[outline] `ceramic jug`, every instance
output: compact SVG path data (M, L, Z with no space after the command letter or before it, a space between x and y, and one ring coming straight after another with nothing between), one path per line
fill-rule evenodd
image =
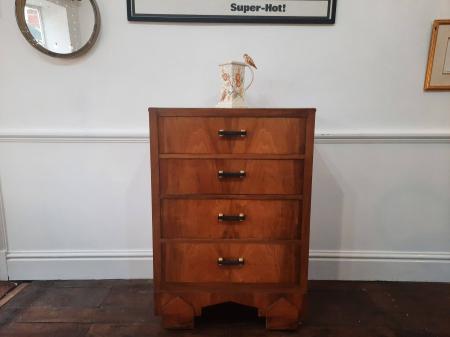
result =
M250 66L243 62L231 61L231 62L220 64L219 67L220 76L222 83L219 102L216 107L227 108L243 108L247 107L245 100L245 93L253 82L254 76L253 70ZM245 87L245 69L247 66L251 72L251 79L249 84Z

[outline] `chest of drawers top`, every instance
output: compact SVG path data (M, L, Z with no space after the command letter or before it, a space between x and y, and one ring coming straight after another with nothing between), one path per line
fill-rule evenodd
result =
M170 299L181 298L176 300L178 307L184 303L193 308L193 315L200 315L202 307L213 304L211 294L221 302L230 301L258 307L262 314L279 294L298 311L302 304L302 297L306 290L309 237L309 224L315 109L232 109L150 108L153 240L156 313L168 317ZM165 326L172 327L180 322L166 322ZM245 300L252 293L252 300ZM256 289L248 288L257 285Z

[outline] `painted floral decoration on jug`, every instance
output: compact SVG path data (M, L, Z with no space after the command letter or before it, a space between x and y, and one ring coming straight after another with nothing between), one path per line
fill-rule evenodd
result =
M222 85L219 102L216 106L225 108L246 107L245 98L245 93L251 85L253 83L254 75L252 67L256 68L256 67L252 59L246 54L244 54L244 59L246 63L233 61L219 65L220 75L222 81ZM250 69L252 77L249 85L245 88L245 70L246 66Z

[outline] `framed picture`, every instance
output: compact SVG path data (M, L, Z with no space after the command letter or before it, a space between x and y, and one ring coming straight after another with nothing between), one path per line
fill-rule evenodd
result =
M337 0L127 0L128 21L180 22L247 23L303 24L331 24L335 23L336 4Z
M428 61L425 81L424 90L450 90L450 20L435 20L433 26Z

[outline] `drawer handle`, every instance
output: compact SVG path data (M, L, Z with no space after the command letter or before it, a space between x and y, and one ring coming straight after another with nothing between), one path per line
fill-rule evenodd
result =
M244 129L237 131L227 131L223 129L222 129L218 131L219 138L220 137L230 137L228 138L237 137L246 137L247 135L247 131Z
M219 170L218 173L218 177L219 179L226 178L243 178L246 176L246 172L243 170L238 171L240 172L226 172L222 170Z
M222 221L231 222L241 222L245 220L246 218L244 214L242 213L241 213L238 215L225 215L221 213L219 213L218 216L218 221L224 222Z
M244 265L244 259L245 258L241 257L237 259L229 259L221 257L220 256L217 260L218 265L221 266L240 266Z

